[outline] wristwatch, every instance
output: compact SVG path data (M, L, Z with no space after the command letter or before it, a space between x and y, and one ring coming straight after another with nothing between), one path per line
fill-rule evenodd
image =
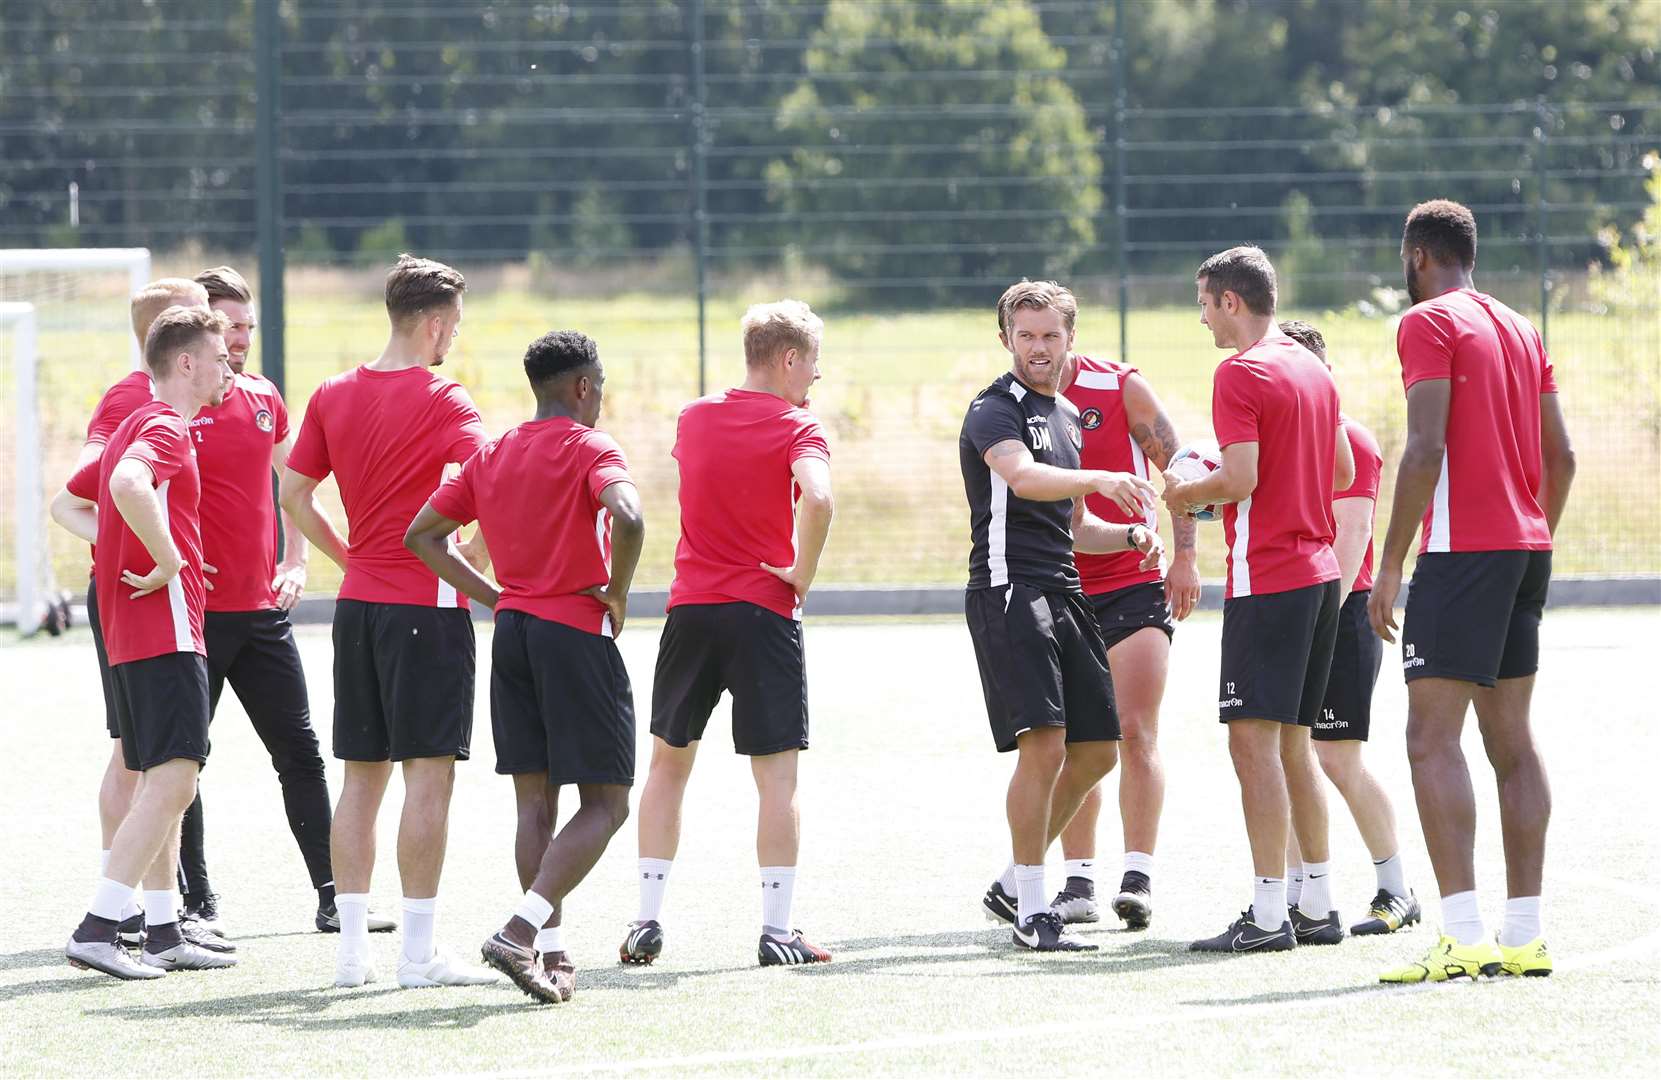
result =
M1134 524L1127 529L1127 547L1133 550L1139 549L1141 544L1137 535L1138 531L1145 531L1144 525Z

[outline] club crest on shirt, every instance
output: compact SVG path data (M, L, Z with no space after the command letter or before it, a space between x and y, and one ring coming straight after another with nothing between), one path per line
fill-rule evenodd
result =
M272 431L274 426L274 422L272 414L269 410L261 409L256 412L254 419L255 425L260 431L268 433Z
M1082 440L1079 428L1070 422L1067 422L1065 426L1070 440L1075 449L1082 449Z
M1081 415L1081 424L1085 430L1094 430L1098 428L1102 422L1102 413L1097 409L1092 407L1085 409Z

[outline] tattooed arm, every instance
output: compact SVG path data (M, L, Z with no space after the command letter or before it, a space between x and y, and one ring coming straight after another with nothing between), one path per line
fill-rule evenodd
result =
M1131 435L1151 463L1163 473L1180 447L1173 425L1147 380L1137 372L1126 377L1123 388L1123 398ZM1173 616L1179 620L1185 619L1198 603L1201 589L1197 567L1196 526L1194 519L1184 516L1174 516L1171 520L1172 543L1171 562L1166 581L1167 597Z

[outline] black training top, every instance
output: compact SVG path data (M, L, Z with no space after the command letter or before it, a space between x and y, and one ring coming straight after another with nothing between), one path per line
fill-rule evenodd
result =
M1079 468L1081 440L1078 409L1064 397L1050 397L1033 391L1008 372L978 395L967 412L959 439L961 469L970 509L972 546L969 565L969 589L999 587L1015 581L1049 591L1079 591L1080 583L1073 557L1073 539L1070 526L1074 500L1030 501L1014 495L1000 476L985 463L984 454L992 446L1010 438L1024 443L1038 463L1069 469Z

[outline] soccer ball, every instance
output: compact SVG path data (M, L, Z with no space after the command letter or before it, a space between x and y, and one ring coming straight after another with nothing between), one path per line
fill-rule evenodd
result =
M1220 450L1215 442L1196 442L1183 447L1172 457L1167 470L1183 481L1199 480L1220 468L1222 462ZM1195 520L1212 521L1219 519L1220 513L1216 504L1192 507L1190 514Z

